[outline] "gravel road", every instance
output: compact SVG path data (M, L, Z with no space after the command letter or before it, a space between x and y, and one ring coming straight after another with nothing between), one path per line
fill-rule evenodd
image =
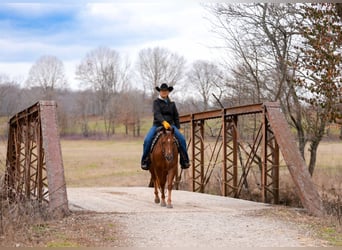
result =
M173 191L173 209L168 209L154 203L153 189L144 187L109 187L107 188L68 188L69 209L74 210L86 210L105 213L105 216L112 216L115 223L121 227L122 247L291 247L314 246L325 246L325 243L314 237L308 226L267 215L267 210L276 209L272 205L224 197L183 191Z

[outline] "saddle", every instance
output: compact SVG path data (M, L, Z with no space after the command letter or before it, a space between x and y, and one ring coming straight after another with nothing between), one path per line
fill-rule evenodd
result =
M149 153L150 152L151 154L159 138L162 134L164 130L164 128L165 127L161 126L157 128L156 133L153 138L152 143L150 149ZM180 144L178 140L175 136L173 136L174 140L175 143L178 149L179 151L180 149Z

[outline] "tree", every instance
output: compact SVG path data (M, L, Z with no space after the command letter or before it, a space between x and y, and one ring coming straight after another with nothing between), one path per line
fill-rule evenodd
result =
M119 121L122 122L125 127L125 132L127 136L131 128L133 136L140 136L141 128L141 121L142 115L144 112L144 94L139 91L135 90L129 90L131 91L126 91L120 95L120 100L121 105L119 108Z
M282 99L283 88L286 83L288 73L287 60L292 44L292 36L295 31L295 18L296 8L289 4L278 4L259 3L255 4L220 4L210 5L209 8L216 18L213 22L214 31L222 38L225 47L228 51L230 60L225 60L228 67L235 73L242 69L243 74L247 74L243 78L254 85L257 100L261 100L267 98L274 101Z
M82 135L85 137L91 136L92 132L89 123L89 117L96 114L96 104L96 100L94 97L94 92L90 89L85 89L87 90L78 91L76 97L75 95L73 99L75 103L74 103L73 107L74 106L73 115L80 118L79 122L81 126Z
M222 4L208 5L209 9L216 19L213 22L214 31L221 37L225 47L228 49L228 58L231 60L226 60L227 68L231 70L232 74L235 79L229 85L234 92L238 91L243 94L242 98L256 102L265 101L279 101L282 108L288 119L290 124L296 129L299 142L299 149L303 157L306 141L302 107L295 88L294 79L294 70L289 66L288 62L296 60L297 54L293 44L298 37L296 27L301 19L299 8L295 5L291 4L279 4L257 3L255 4Z
M218 4L214 5L210 8L217 20L214 24L214 30L222 37L231 54L235 55L234 60L235 64L230 62L233 75L238 76L243 76L242 81L237 78L234 82L240 82L239 89L249 89L254 86L256 95L251 97L255 100L260 100L279 101L282 109L288 120L290 125L296 129L299 145L299 149L304 159L305 157L305 146L308 141L320 141L320 134L312 133L318 122L312 122L312 110L308 110L300 98L302 94L298 88L296 75L297 71L295 65L301 53L296 47L304 39L299 33L298 27L304 20L303 10L299 7L303 4L278 4L258 3L256 4L238 4L234 5L224 4ZM315 163L316 146L309 150L310 156L309 165L313 166Z
M101 107L101 115L103 115L105 126L107 136L115 132L114 127L114 123L117 112L116 102L114 100L117 94L129 85L129 65L127 61L123 62L118 52L106 47L100 47L88 53L77 68L76 73L77 79L81 81L83 85L90 87L94 90Z
M43 92L43 97L49 99L53 99L56 89L62 89L67 87L67 82L63 63L57 57L49 55L44 56L40 57L30 69L28 78L26 81L26 85L29 87L38 87L42 88Z
M314 171L316 160L316 154L318 146L324 134L325 128L328 122L340 117L340 113L337 109L337 106L342 99L341 91L342 83L342 76L341 72L342 62L342 26L341 19L338 15L334 4L328 3L321 3L317 4L307 4L302 6L303 13L305 21L298 24L298 30L303 38L302 44L298 48L301 54L296 62L295 67L297 71L296 80L297 85L302 95L299 97L309 105L310 122L309 131L310 149L311 155L309 165L309 171L312 176Z
M194 93L198 92L202 99L203 103L203 111L208 110L209 108L209 102L211 94L214 94L219 87L222 86L223 74L219 69L218 66L210 62L201 60L197 60L192 64L191 68L187 74L187 77L194 90Z
M341 19L342 17L342 3L336 3L336 7L337 13L340 17Z
M21 98L20 97L21 93L19 84L15 81L10 79L7 75L1 74L0 75L0 115L3 116L8 116L8 117L12 115L17 111L18 111L20 107L19 108Z
M140 76L144 84L144 90L150 93L154 98L155 92L155 87L160 85L161 83L165 82L171 85L175 85L182 79L184 75L185 59L177 54L172 52L164 48L157 47L153 48L149 48L143 49L139 52L138 61L138 67Z

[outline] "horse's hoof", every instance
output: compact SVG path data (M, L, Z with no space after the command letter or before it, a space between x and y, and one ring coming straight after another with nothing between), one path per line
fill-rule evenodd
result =
M162 207L166 207L166 203L162 201L161 204Z
M167 204L167 208L173 208L173 205L171 204Z
M157 204L161 203L160 202L160 199L159 198L155 198L154 202Z

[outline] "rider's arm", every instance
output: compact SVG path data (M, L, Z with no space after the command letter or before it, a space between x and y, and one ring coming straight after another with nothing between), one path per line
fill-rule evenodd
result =
M153 105L154 122L158 122L160 126L161 124L162 126L162 122L165 120L161 112L161 108L159 104L159 101L158 100L154 100Z
M180 128L179 114L175 103L173 103L174 107L174 118L173 118L174 120L174 124L179 130Z

